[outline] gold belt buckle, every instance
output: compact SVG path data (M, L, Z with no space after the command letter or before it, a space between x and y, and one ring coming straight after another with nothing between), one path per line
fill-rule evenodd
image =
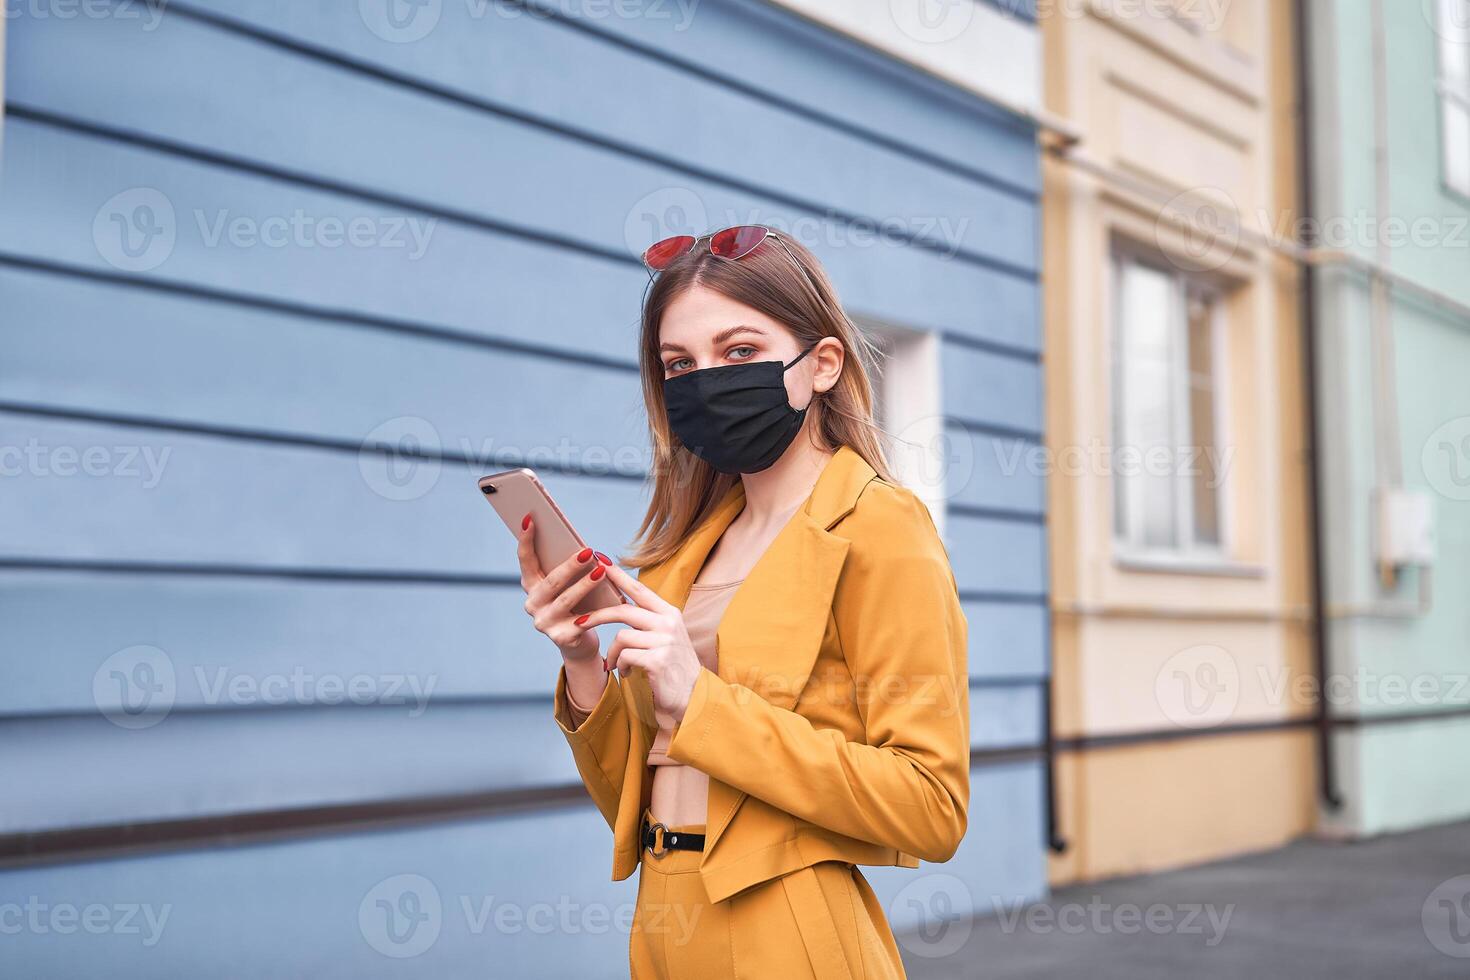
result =
M649 829L653 832L654 838L654 846L647 849L656 858L661 858L668 853L668 848L664 847L664 835L667 831L667 827L660 822L650 825Z

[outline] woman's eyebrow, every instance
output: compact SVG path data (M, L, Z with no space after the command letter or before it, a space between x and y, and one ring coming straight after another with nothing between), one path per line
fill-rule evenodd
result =
M737 326L725 329L716 334L712 342L715 347L728 342L731 338L743 333L748 332L762 337L766 336L766 331L752 325L737 325ZM679 344L668 342L662 342L659 349L661 353L688 353L688 349Z
M714 338L713 343L717 346L725 343L733 337L745 332L753 333L762 337L766 336L766 332L759 328L748 325L738 325L719 332Z

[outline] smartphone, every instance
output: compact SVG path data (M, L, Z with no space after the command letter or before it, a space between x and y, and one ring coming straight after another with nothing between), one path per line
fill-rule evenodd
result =
M478 481L479 491L495 510L512 534L518 537L525 514L531 514L535 528L534 548L542 570L547 572L588 546L573 527L534 472L526 467L482 477ZM573 609L579 614L624 603L622 596L610 582L603 580Z

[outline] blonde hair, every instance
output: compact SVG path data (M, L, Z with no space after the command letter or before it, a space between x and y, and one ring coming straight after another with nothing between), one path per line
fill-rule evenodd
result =
M661 321L672 300L690 289L701 285L761 312L787 327L803 350L827 336L840 340L846 354L841 374L832 389L814 396L808 418L819 444L831 451L845 445L859 454L881 478L893 481L873 417L873 387L869 377L879 352L843 311L835 291L815 255L790 237L775 231L748 256L732 261L711 255L702 238L698 246L661 272L647 293L643 307L639 361L654 457L649 505L625 564L639 569L669 559L739 480L738 474L722 474L682 446L669 428L663 395L664 371L659 349Z

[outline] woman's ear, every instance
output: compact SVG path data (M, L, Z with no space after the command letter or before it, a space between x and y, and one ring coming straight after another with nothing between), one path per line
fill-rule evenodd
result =
M838 338L829 336L821 339L807 357L814 363L813 380L813 390L818 393L825 393L835 386L841 374L845 359L845 349Z

